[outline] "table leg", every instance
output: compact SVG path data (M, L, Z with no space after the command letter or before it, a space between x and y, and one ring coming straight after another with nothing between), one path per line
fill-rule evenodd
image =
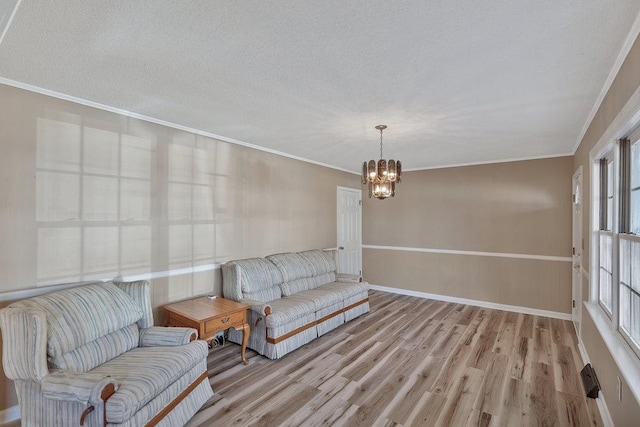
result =
M249 362L245 355L248 340L250 332L250 328L248 323L246 323L241 326L236 328L236 330L238 330L242 329L243 335L241 351L241 356L242 362L246 365L250 364L249 363Z

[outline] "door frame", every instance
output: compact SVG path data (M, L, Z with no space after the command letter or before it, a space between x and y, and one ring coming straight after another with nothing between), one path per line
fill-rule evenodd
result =
M359 213L360 233L359 231L360 239L360 243L358 249L358 260L360 267L360 275L362 276L363 265L362 260L362 208L363 204L362 199L362 188L356 188L337 186L336 193L336 247L335 249L337 254L338 268L339 266L339 262L340 252L339 248L340 212L340 192L345 191L355 193L359 196L359 207L360 205Z
M585 205L584 200L584 189L583 168L581 164L573 174L571 182L572 188L572 199L571 207L572 215L572 235L571 239L572 245L572 255L571 259L572 273L572 321L576 330L578 337L581 335L582 317L582 287L583 278L582 271L582 264L584 253L583 221ZM580 211L578 215L576 213L576 200L580 206Z

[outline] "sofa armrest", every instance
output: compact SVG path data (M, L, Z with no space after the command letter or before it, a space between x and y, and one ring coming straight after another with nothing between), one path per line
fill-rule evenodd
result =
M242 298L239 302L250 306L251 310L262 315L267 315L271 314L271 306L267 303L260 301L247 298Z
M41 310L34 308L5 308L0 311L0 328L2 332L3 346L2 359L5 376L13 380L25 380L39 382L49 374L46 357L47 351L47 325L46 314Z
M64 371L54 371L43 379L41 386L43 396L49 399L54 400L70 402L77 402L87 406L88 403L97 404L105 399L105 393L110 395L117 390L118 384L114 378L100 374L84 373L75 373Z
M355 274L350 274L338 273L337 276L337 281L342 282L361 282L363 281L362 276Z
M139 347L170 346L184 345L198 338L198 333L196 329L185 327L164 327L152 326L154 327L145 328L140 330L140 334Z

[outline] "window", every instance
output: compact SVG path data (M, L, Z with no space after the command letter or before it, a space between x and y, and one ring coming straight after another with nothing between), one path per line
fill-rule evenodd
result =
M621 206L621 224L623 224L619 237L620 241L619 252L620 278L619 282L620 288L620 304L619 309L620 331L624 338L629 342L636 352L640 354L640 143L637 139L629 148L629 142L625 141L621 146L621 161L626 162L621 175L621 185L622 199L629 206ZM624 218L626 215L629 222Z
M613 291L612 287L613 281L613 229L614 185L614 166L613 155L600 160L600 208L599 255L599 302L610 317L612 314L612 309Z
M150 214L152 195L152 161L156 148L156 140L121 133L104 124L69 116L63 120L41 117L37 119L36 189L37 251L37 287L63 283L101 280L105 278L145 273L151 271L152 229Z

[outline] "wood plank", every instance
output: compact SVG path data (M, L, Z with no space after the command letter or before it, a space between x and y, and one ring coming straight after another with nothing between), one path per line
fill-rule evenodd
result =
M464 306L460 316L456 324L463 325L469 325L481 310L479 307L469 306Z
M532 374L533 380L530 395L530 414L532 421L539 425L557 425L559 420L557 411L556 392L554 385L554 380L552 367L543 363L534 363Z
M434 424L434 420L438 419L446 403L446 398L441 395L426 392L417 404L415 409L406 424L407 425L426 426Z
M491 310L486 329L485 330L489 332L498 332L504 319L506 316L506 312L498 310Z
M471 426L484 427L489 427L492 423L492 415L487 413L482 412L475 409L471 413L467 425Z
M509 375L512 378L525 381L530 382L531 378L531 360L533 356L533 340L522 336L516 338L516 340L511 358L511 365Z
M449 393L454 385L460 374L465 368L465 363L470 354L471 350L468 346L458 345L452 354L446 361L439 375L430 391L436 394L441 394L445 395Z
M561 391L579 396L581 396L584 392L574 361L573 355L570 348L564 345L559 345L553 344L552 347L554 355L554 362L553 366L554 370L554 381L556 390Z
M480 411L495 415L500 414L503 397L503 392L509 360L507 355L494 354L492 362L487 370L473 406Z
M474 346L480 338L481 335L484 331L488 323L487 319L486 321L487 314L486 310L483 309L478 311L476 317L473 319L465 330L461 339L461 342L465 345L470 346Z
M534 356L532 360L534 362L543 363L547 365L551 365L553 360L550 334L548 330L543 328L534 328Z
M521 337L529 338L533 338L533 334L534 316L527 314L522 314L523 318L522 322L519 329L518 334Z
M530 416L530 394L529 390L530 386L527 382L511 378L507 378L504 391L504 402L500 417L500 425L505 426L526 426L531 425Z
M562 392L557 392L556 396L556 400L558 403L559 421L559 425L564 426L587 426L591 423L586 408L585 398L581 396L578 396Z
M359 381L368 375L370 375L376 366L380 367L383 361L390 357L393 353L395 348L396 342L391 340L382 343L378 342L372 346L370 350L350 363L341 371L341 375L353 381Z
M288 381L268 391L263 395L259 397L244 409L255 416L257 420L255 425L269 426L278 425L282 423L306 405L306 403L321 392L317 389L300 382Z
M436 424L450 426L462 426L467 425L467 422L473 410L473 404L477 394L482 384L484 372L478 369L466 367L456 384L451 395L448 399Z
M447 358L451 353L453 349L457 346L460 339L465 328L463 325L454 324L438 341L437 343L432 346L428 353L430 356L443 358Z
M506 315L497 336L492 351L498 354L509 354L513 347L518 325L518 314L511 312Z
M498 333L494 331L484 331L481 335L475 346L474 346L471 354L468 359L467 366L475 368L485 370L491 361L493 356L492 349Z
M401 424L406 423L411 413L413 408L417 407L421 397L425 395L431 388L441 370L444 363L444 359L435 358L427 356L422 364L417 368L418 374L413 376L410 380L410 386L405 389L400 395L400 399L391 409L388 415L389 419L393 420Z

